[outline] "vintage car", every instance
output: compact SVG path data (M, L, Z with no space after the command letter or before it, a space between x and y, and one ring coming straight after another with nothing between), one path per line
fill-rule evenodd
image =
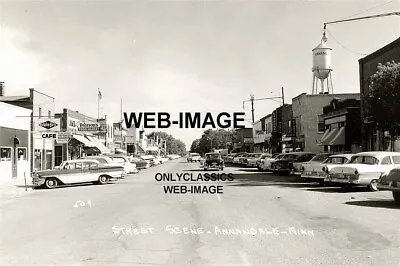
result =
M258 170L261 170L261 165L264 161L265 159L272 158L272 154L266 153L264 153L257 159L256 163L255 167L256 166Z
M187 158L187 162L200 162L201 158L201 156L197 153L189 153L188 157Z
M384 173L380 178L378 182L377 186L379 190L390 191L392 191L393 196L394 200L398 203L400 203L400 166L397 166L388 172ZM400 161L397 161L398 164L400 164ZM399 160L399 158L396 159Z
M205 160L203 166L204 170L213 169L223 170L224 168L224 162L222 158L221 159L221 154L217 153L207 153L205 156Z
M301 163L306 162L313 158L316 154L315 153L301 152L291 152L279 159L272 163L271 168L272 166L272 171L275 173L279 173L280 175L289 174L294 174L295 169L294 168L294 163Z
M137 169L139 170L143 169L147 169L150 168L150 163L147 161L139 157L131 156L129 158L130 162L135 164Z
M302 176L303 181L307 181L311 182L314 181L319 183L322 185L330 181L327 179L328 175L326 171L331 168L337 166L344 164L350 161L353 154L336 154L328 157L322 162L315 161L311 161L308 163L303 164L301 178Z
M294 170L294 174L297 175L301 175L303 171L303 166L310 164L313 165L317 164L321 164L328 156L333 155L333 153L321 153L316 155L308 161L304 162L299 162L293 163Z
M141 155L140 158L148 162L150 166L150 167L156 165L157 163L154 156L152 155Z
M32 182L35 187L39 187L43 186L50 189L54 188L61 184L68 184L87 183L92 182L100 184L107 184L111 180L122 178L126 175L122 166L114 166L101 164L99 161L92 159L78 159L76 160L69 160L62 163L58 169L38 171L32 173Z
M400 153L396 152L374 151L376 152L362 152L354 155L349 163L341 166L335 166L328 171L328 177L330 182L338 184L344 189L356 185L364 185L369 187L373 191L378 191L377 183L382 174L391 170L400 164Z
M237 153L233 159L232 162L234 164L240 164L240 161L243 160L245 159L243 158L246 158L247 153L243 152L239 153Z
M272 171L271 164L272 166L272 163L286 155L284 154L274 154L270 157L272 158L266 158L260 165L261 170L264 171Z
M135 164L130 162L128 157L123 155L115 154L109 154L111 155L106 155L90 156L80 158L82 159L92 159L96 160L105 165L116 166L121 166L123 167L126 174L135 173L139 172L138 171Z
M244 159L244 164L245 162L246 166L251 167L256 167L257 161L261 156L263 154L259 153L252 153L250 154L249 154L247 158Z
M224 162L227 163L233 163L233 160L236 154L237 153L233 153L226 155L226 157L224 158Z

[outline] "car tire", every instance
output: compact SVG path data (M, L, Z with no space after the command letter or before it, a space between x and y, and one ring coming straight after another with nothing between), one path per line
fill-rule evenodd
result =
M98 183L102 185L107 184L109 180L110 179L106 176L104 175L100 175L102 176L99 176Z
M58 183L56 178L52 177L50 178L48 178L46 179L44 184L47 189L53 189L57 187Z
M392 194L395 201L400 204L400 192L398 191L392 191Z
M374 192L379 190L377 186L378 182L378 181L379 180L375 179L371 181L368 187L369 187L370 190Z

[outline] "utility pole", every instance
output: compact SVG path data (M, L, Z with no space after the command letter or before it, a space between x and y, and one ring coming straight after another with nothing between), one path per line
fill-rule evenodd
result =
M250 95L250 100L244 101L243 102L243 110L245 107L245 102L251 102L251 104L252 110L251 108L252 116L252 120L253 124L255 122L254 111L254 101L267 100L271 100L279 102L277 99L281 99L283 105L284 103L284 90L282 86L282 95L280 96L274 97L270 97L255 99L253 94Z
M282 95L281 93L282 101L282 105L286 104L285 103L284 98L284 89L282 86Z

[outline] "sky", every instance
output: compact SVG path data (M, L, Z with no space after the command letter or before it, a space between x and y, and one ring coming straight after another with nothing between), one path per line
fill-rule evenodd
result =
M246 119L251 120L251 108L248 101L251 93L256 98L279 97L283 86L286 103L291 103L291 99L304 92L312 93L312 49L320 43L324 22L396 11L400 12L400 1L343 1L110 1L0 1L0 80L5 82L5 95L27 95L30 87L56 98L56 112L68 108L97 118L97 89L101 90L100 113L116 120L120 118L120 103L122 98L124 112L169 112L173 118L178 118L178 112L211 112L216 115L221 112L246 112ZM358 60L400 37L400 16L387 17L327 25L328 46L332 47L333 85L334 93L350 93L359 92ZM184 142L188 149L194 139L201 137L203 129L181 129L172 127L165 131ZM255 116L256 120L272 112L281 104L270 100L255 101Z

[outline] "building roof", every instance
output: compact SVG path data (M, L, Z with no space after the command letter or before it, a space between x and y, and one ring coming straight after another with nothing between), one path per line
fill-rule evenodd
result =
M0 96L0 101L30 101L30 97L28 96Z
M397 46L400 46L400 38L397 39L383 47L376 51L370 54L363 58L359 59L359 63L361 64L367 61L369 61L377 57L386 52L391 50Z

